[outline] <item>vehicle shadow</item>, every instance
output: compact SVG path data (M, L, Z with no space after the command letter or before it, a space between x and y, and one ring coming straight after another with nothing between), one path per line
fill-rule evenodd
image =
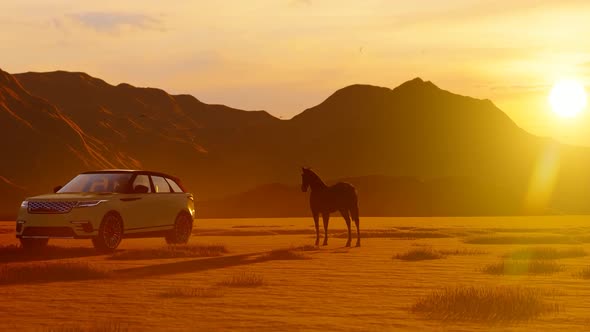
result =
M138 267L115 270L116 275L123 277L146 277L164 275L183 273L198 272L209 270L242 265L252 264L260 262L259 256L265 252L260 253L252 253L235 255L209 258L204 258L178 262L160 264Z
M272 251L259 252L210 258L203 258L186 261L160 264L114 270L115 276L136 278L186 273L191 273L223 268L260 263L275 260L285 260L275 255L271 255Z
M33 252L25 250L19 246L15 245L9 245L7 246L0 246L0 262L6 263L11 262L27 262L73 258L96 256L102 255L93 248L77 247L66 247L48 246L41 251L37 251Z

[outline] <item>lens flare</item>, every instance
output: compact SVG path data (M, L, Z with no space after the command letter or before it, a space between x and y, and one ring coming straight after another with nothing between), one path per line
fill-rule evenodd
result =
M544 149L538 159L530 179L528 191L525 203L525 212L527 213L534 214L546 212L550 202L560 167L560 155L559 147L557 144L553 144Z

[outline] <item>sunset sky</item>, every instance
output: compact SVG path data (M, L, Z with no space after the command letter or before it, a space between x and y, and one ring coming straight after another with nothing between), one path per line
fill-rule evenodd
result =
M3 0L0 6L0 68L11 73L58 70L83 71L114 84L125 82L138 86L160 87L171 93L190 93L204 102L224 104L241 109L263 109L278 117L289 118L305 109L319 103L336 90L350 84L360 83L392 87L418 76L452 92L491 100L522 127L535 134L554 137L564 142L590 145L590 117L588 110L576 118L562 119L552 114L548 101L549 90L555 81L562 78L575 78L590 87L590 1L552 1L542 0L480 1L458 0L448 1L334 0L200 1L179 0L171 1L98 1L78 0L32 1Z

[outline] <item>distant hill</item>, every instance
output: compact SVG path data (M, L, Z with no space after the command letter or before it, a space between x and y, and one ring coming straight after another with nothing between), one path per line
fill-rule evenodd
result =
M189 95L171 95L160 89L134 87L128 84L112 85L84 73L63 72L11 74L0 71L0 150L4 159L0 164L0 175L23 190L1 189L0 214L11 213L24 196L47 192L83 170L106 168L138 168L159 170L179 176L204 205L209 204L209 215L240 216L240 211L222 207L233 199L254 201L273 195L286 197L274 207L249 208L248 216L268 216L273 209L284 214L301 214L286 201L306 202L303 193L291 194L293 186L300 181L300 166L310 166L329 179L351 178L357 181L365 213L377 215L434 215L549 213L590 213L590 208L585 199L590 193L590 149L563 145L551 140L530 135L519 127L491 102L450 93L429 82L416 78L393 89L364 85L353 85L337 91L320 104L304 111L290 120L280 120L263 111L244 111L220 105L208 105ZM280 182L285 185L263 185Z
M491 183L486 183L474 178L448 178L425 181L406 177L367 176L328 181L329 185L341 181L353 184L357 190L361 215L366 216L450 216L514 215L522 213L520 204L521 198L519 194ZM220 199L207 200L198 204L197 208L199 215L206 218L269 217L298 217L311 216L307 195L302 193L300 187L277 184L269 184ZM550 214L556 211L545 210L534 213Z

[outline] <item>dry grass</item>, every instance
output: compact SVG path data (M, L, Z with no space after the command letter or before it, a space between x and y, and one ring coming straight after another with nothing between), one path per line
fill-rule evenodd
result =
M361 238L396 238L407 239L430 238L446 238L453 237L454 235L440 232L438 228L416 228L413 227L405 229L378 229L362 231ZM231 229L204 229L194 230L193 234L200 236L254 236L277 235L316 235L315 229L255 229L251 230L242 228L242 229L233 228ZM347 238L349 233L335 229L328 232L331 237L338 238ZM357 235L353 225L353 238Z
M494 322L528 320L543 314L559 311L557 304L548 303L544 300L542 290L536 289L509 286L497 287L454 287L436 291L421 299L410 309L414 312L423 314L430 318L449 320L472 320Z
M586 267L580 271L574 274L574 276L579 278L586 279L590 279L590 266L588 266Z
M0 234L8 234L15 233L15 232L14 228L10 227L12 228L0 228Z
M34 252L25 250L21 247L16 245L7 245L5 246L0 246L0 262L8 262L27 261L44 260L70 258L93 256L98 255L94 248L76 247L60 247L49 245L41 251L34 251Z
M387 238L406 239L439 238L445 238L454 237L451 235L434 231L411 231L389 230L375 230L371 231L361 231L361 238ZM345 232L333 235L334 238L348 238L348 234ZM356 234L353 234L353 238L356 238Z
M412 249L404 253L396 255L392 258L407 261L412 261L431 260L440 259L445 257L445 256L436 251L431 248L425 247L420 248Z
M304 254L302 250L298 248L288 248L284 249L276 249L269 252L265 254L262 258L264 260L301 260L310 259L310 257Z
M8 265L0 266L0 284L12 284L25 283L44 282L63 281L86 280L106 278L110 276L110 272L93 266L87 263L73 262L57 262L55 263L34 263L14 265Z
M490 232L507 233L552 233L561 231L561 229L557 228L532 228L534 227L529 228L525 227L513 228L502 228L495 227L491 228L486 228L484 229Z
M477 249L463 248L459 248L457 249L441 249L437 250L437 252L443 255L454 256L462 256L481 255L485 255L489 253L489 252Z
M129 331L129 329L121 326L121 324L114 322L111 322L103 324L99 324L88 327L68 326L62 326L49 328L44 331L48 332L124 332Z
M576 239L569 236L557 235L533 236L507 236L489 235L484 236L477 236L468 238L463 242L470 244L571 244L580 243Z
M173 258L196 257L216 257L228 252L225 246L220 244L206 245L196 245L171 245L166 247L158 248L134 249L126 250L117 252L110 256L109 259L118 260L141 260L158 259Z
M302 251L317 251L321 249L317 246L311 245L304 245L296 248L299 249Z
M217 230L209 229L211 230L201 229L195 229L191 234L202 237L203 236L258 236L273 235L277 235L277 233L273 231L267 230L243 230L237 229L221 230Z
M576 240L577 240L582 243L590 243L590 235L578 235L580 236L576 236Z
M511 260L508 260L497 263L488 265L482 269L483 272L495 275L524 275L549 274L559 272L563 270L564 267L552 261L537 260L533 261Z
M241 287L245 288L254 287L259 287L265 284L263 276L254 273L244 272L242 273L235 274L228 278L218 283L218 285L228 287Z
M174 288L160 294L160 297L167 298L192 298L196 297L201 298L216 298L223 297L224 293L222 289L218 288L187 288L177 287L179 288Z
M504 257L512 259L520 259L543 260L550 260L566 258L574 258L587 256L587 253L581 248L571 248L563 250L558 250L554 248L546 247L539 247L537 248L525 248L517 250L505 255Z

